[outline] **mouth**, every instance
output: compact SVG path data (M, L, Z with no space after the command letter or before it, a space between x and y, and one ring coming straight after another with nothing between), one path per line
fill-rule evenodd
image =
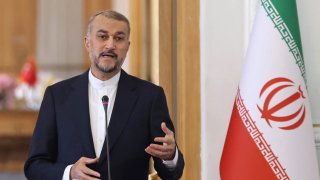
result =
M100 55L100 57L107 58L115 58L118 56L113 52L102 52Z

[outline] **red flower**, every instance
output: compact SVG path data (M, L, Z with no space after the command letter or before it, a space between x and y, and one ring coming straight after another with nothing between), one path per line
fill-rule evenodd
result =
M21 72L20 76L21 80L31 86L34 86L37 81L37 71L35 62L35 58L33 56L29 56L27 59L27 61L24 65Z

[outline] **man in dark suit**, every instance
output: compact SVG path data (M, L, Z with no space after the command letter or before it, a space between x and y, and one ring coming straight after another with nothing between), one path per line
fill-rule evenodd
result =
M127 74L121 68L130 45L129 37L130 33L130 24L126 17L114 11L105 11L92 16L89 22L87 33L85 37L85 46L91 60L91 66L89 70L82 74L48 87L45 93L32 139L29 156L25 165L25 174L27 178L33 180L42 179L108 179L109 174L113 180L131 179L139 180L148 179L149 160L152 155L154 160L155 168L162 179L178 179L182 176L184 165L184 159L176 144L174 134L174 128L169 115L165 96L162 88ZM109 97L109 102L107 110L107 122L105 118L105 113L100 99L105 95ZM106 128L108 132L108 138L106 138ZM110 162L110 175L108 168Z

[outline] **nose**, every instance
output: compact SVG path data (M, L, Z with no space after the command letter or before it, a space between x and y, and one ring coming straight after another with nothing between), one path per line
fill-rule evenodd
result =
M108 38L107 42L106 40L105 48L108 49L115 49L115 42L113 37L109 37L111 38Z

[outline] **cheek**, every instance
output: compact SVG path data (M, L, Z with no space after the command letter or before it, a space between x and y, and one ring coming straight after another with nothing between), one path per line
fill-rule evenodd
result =
M98 45L98 43L92 43L90 47L91 52L95 53L96 52L100 52L101 50L102 48L103 50L103 47Z
M121 53L121 56L126 56L128 49L129 48L121 48L119 51L119 56Z

